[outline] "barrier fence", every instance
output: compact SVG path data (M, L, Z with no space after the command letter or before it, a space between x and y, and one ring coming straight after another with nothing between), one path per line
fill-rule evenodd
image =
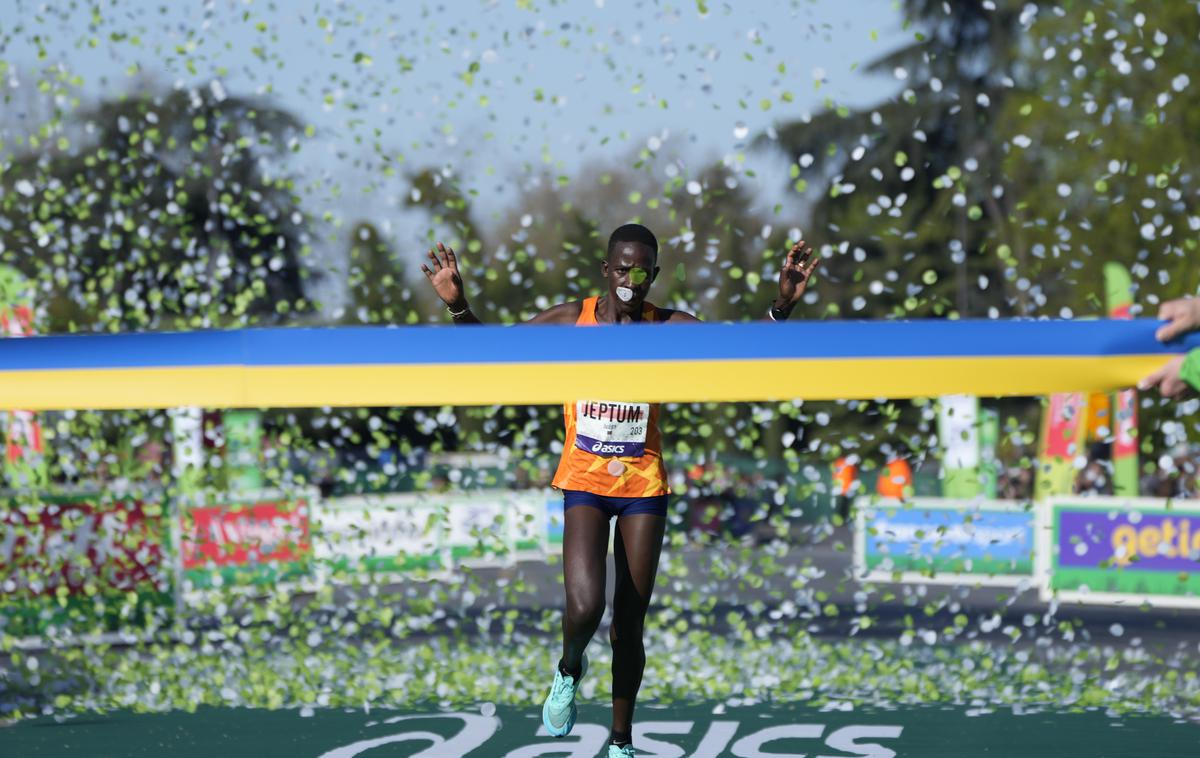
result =
M185 609L190 597L213 591L255 593L277 588L311 591L330 584L355 584L371 578L441 577L453 569L509 566L520 560L542 560L561 551L562 501L552 490L500 490L440 495L397 494L322 500L316 492L251 491L224 498L171 498L163 491L148 490L135 497L103 496L97 493L43 496L0 510L0 564L6 569L0 583L0 622L7 633L22 636L75 626L111 631L132 620L143 624L153 614L161 625Z
M935 583L974 586L1038 587L1041 599L1093 605L1200 608L1200 580L1195 573L1200 564L1200 502L1138 498L1062 496L1026 504L980 498L969 500L922 498L907 501L860 498L856 503L853 573L860 580L923 584Z
M29 636L76 622L112 629L130 621L165 623L185 610L193 592L262 592L275 588L313 591L323 586L446 576L455 569L505 567L521 561L543 561L562 550L562 502L554 490L495 490L441 495L408 494L322 499L314 492L257 492L224 499L170 501L161 491L134 498L69 495L0 511L0 557L7 568L0 592L7 632ZM1043 600L1118 606L1200 607L1200 581L1194 571L1200 558L1200 504L1146 499L1060 497L1032 504L982 499L916 498L908 501L861 498L857 501L852 569L858 581L1037 587Z

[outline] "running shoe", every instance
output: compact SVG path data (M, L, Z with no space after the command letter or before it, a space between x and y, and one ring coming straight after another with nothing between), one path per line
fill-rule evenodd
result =
M543 705L543 723L550 736L563 737L569 734L576 722L577 710L575 698L580 682L586 674L589 665L585 654L582 659L581 670L578 680L565 676L556 668L554 683Z
M628 744L623 746L619 746L609 743L607 758L635 758L636 754L632 745Z

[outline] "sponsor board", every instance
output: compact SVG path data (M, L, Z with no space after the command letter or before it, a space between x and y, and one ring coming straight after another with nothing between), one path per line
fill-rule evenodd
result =
M471 567L499 567L512 565L515 560L515 524L519 516L513 502L513 493L502 491L483 491L474 494L449 496L443 499L439 512L445 520L445 547L449 552L451 561L456 565Z
M548 488L544 489L513 492L512 504L514 511L514 546L517 560L542 559L550 552L550 539L553 527L549 514L556 505L561 511L562 505L562 494L555 490ZM561 519L559 525L558 543L561 547Z
M949 498L971 498L980 494L980 472L981 454L979 420L980 411L978 398L972 395L950 395L938 398L938 438L942 446L942 494Z
M1087 395L1080 393L1060 393L1049 396L1043 414L1040 433L1037 467L1035 474L1035 497L1039 499L1073 492L1076 474L1075 459L1084 454L1086 436Z
M442 550L443 534L438 506L409 495L386 495L338 498L323 501L314 508L314 558L323 571L332 571L335 575L362 573L401 573L445 568L448 564Z
M1043 600L1055 597L1063 601L1087 604L1200 608L1200 501L1105 497L1061 497L1049 499L1039 507L1037 576Z
M236 496L223 501L186 505L180 509L180 557L185 583L188 589L205 589L224 586L262 586L305 576L309 573L312 553L309 519L310 503L316 499L312 492L288 494L263 491Z
M329 499L314 509L314 556L319 564L338 573L378 572L399 573L455 567L508 567L518 560L540 560L547 555L549 532L546 510L556 495L552 490L483 490L478 492L431 495L409 493Z
M550 490L546 497L545 521L547 533L547 553L561 556L563 548L563 540L565 521L565 508L562 494L558 491Z
M22 635L41 634L49 625L99 625L110 631L145 619L148 612L158 613L173 606L174 573L168 520L161 496L107 499L97 495L60 495L0 502L0 602L6 633Z
M0 464L10 485L26 487L43 487L48 481L45 442L41 425L36 414L31 411L7 408L0 411L0 441L3 445L3 459ZM0 265L0 339L30 337L36 335L33 296L35 286L23 275L12 266Z
M885 710L835 703L823 708L794 704L732 707L711 703L678 707L645 703L634 725L633 742L640 758L903 758L959 758L977 755L1028 756L1122 755L1193 756L1200 729L1195 723L1166 716L1109 716L1100 712L1025 711L1019 715L1010 709L906 706ZM607 708L584 704L571 735L558 740L544 735L539 709L484 706L468 710L435 712L399 711L387 708L262 710L201 707L197 712L62 714L22 722L0 732L0 748L8 755L68 756L79 755L158 755L167 744L173 758L207 757L248 758L271 755L301 755L325 758L522 758L592 758L603 753L609 734Z
M863 580L1008 586L1014 586L1032 580L1034 569L1034 513L1031 508L1013 501L918 498L906 501L861 497L856 500L856 524L853 555L855 575Z
M594 723L576 723L567 738L552 738L544 726L534 727L528 718L506 724L499 716L479 713L441 713L392 716L374 723L388 728L391 734L363 739L322 752L319 758L349 758L368 755L381 745L404 745L395 754L418 758L501 756L505 758L530 758L552 755L568 758L592 758L606 749L611 729ZM903 735L904 727L898 724L828 724L828 718L804 723L776 723L769 726L751 721L746 729L738 719L681 719L677 720L639 720L633 724L632 737L638 755L648 758L683 758L686 748L692 748L690 755L699 757L730 755L740 758L765 758L803 754L775 752L775 748L801 744L820 751L837 750L836 756L823 758L879 758L896 755L896 751L885 746ZM524 740L517 737L518 730L525 731Z

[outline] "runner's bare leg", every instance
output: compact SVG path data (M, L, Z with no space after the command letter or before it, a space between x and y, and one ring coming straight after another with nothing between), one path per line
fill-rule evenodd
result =
M578 672L582 664L582 656L600 623L605 609L606 563L609 536L608 515L598 508L581 504L567 509L564 516L563 571L566 606L563 618L563 665L567 671Z
M614 735L631 733L634 707L645 665L645 652L643 638L645 616L649 605L656 576L665 531L666 517L650 514L637 514L618 518L614 545L616 576L610 641L613 651L613 705L612 728Z

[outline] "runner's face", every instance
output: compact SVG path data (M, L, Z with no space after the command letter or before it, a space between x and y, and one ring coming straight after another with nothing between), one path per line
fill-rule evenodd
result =
M659 270L656 264L656 253L650 248L639 243L628 242L619 244L602 264L602 272L608 283L609 295L620 308L640 309L651 284L657 276ZM626 288L633 293L627 301L619 297Z

